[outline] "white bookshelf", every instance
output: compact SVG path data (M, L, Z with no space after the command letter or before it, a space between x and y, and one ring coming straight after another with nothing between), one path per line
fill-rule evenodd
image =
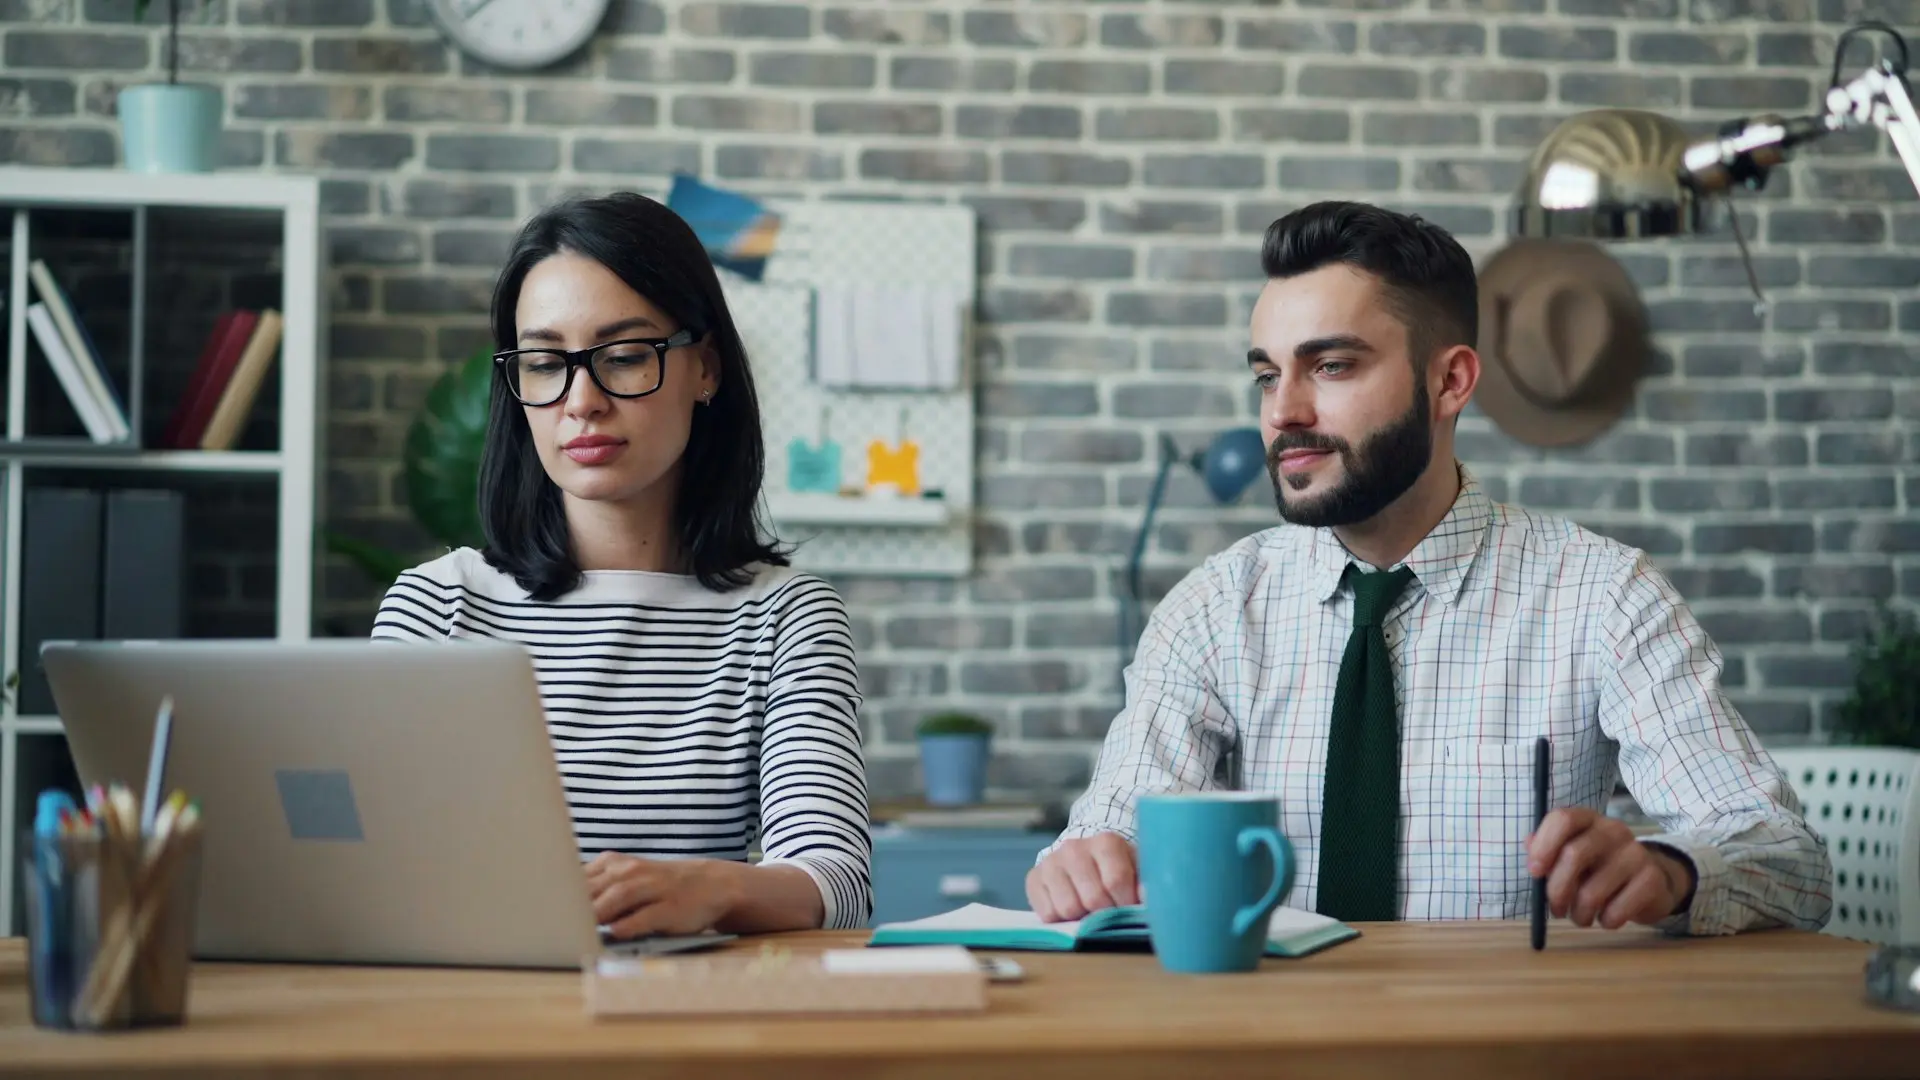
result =
M323 251L319 225L319 183L316 178L243 174L147 175L112 169L71 169L0 166L0 227L10 227L12 238L6 309L7 407L0 459L0 668L17 673L30 658L20 656L20 610L24 492L29 471L64 470L270 477L276 483L274 633L279 640L305 640L311 633L322 384L318 378L324 337ZM123 210L130 218L131 260L130 330L127 383L120 386L135 434L142 430L149 212L247 212L279 218L276 267L282 287L278 307L285 321L278 356L277 451L146 450L134 445L98 445L84 439L31 437L26 411L28 366L37 362L29 348L25 313L31 298L28 272L36 211ZM18 714L16 695L8 695L0 710L0 937L13 928L18 832L31 823L19 820L22 736L60 734L59 718Z

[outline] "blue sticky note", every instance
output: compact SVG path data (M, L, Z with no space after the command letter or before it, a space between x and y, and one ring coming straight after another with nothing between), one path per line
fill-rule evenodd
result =
M796 436L788 446L788 490L795 492L814 492L837 493L841 483L841 449L838 443L828 441L815 448Z

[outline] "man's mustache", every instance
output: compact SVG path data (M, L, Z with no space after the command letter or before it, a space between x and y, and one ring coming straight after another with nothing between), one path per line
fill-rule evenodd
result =
M1348 454L1351 445L1345 440L1336 436L1305 431L1279 433L1268 448L1266 458L1270 472L1277 469L1280 456L1289 450L1307 450Z

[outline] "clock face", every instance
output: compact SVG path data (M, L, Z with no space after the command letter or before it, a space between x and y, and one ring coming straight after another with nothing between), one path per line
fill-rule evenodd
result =
M432 0L432 12L458 47L474 56L499 67L526 69L542 67L567 57L587 42L601 23L610 0Z

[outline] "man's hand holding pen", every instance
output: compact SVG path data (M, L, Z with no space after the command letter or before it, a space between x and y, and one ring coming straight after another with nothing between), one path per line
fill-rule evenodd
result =
M1654 924L1689 906L1697 877L1691 861L1639 841L1625 823L1586 808L1562 808L1549 813L1527 843L1528 873L1546 879L1550 913L1584 927L1597 924L1608 929L1617 929L1629 923Z

